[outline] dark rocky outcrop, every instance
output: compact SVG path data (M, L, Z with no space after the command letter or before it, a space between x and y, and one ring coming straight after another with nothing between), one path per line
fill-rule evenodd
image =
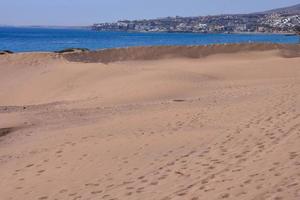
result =
M0 51L0 55L9 54L13 54L13 52L9 50L2 50L4 51Z
M58 50L60 51L55 51L55 53L60 53L60 54L64 53L68 53L83 52L89 52L89 49L85 48L66 48L68 49Z

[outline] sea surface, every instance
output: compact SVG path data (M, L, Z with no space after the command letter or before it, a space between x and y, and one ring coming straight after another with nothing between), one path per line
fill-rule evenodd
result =
M274 43L297 43L298 39L297 36L291 36L275 34L208 34L186 33L138 33L116 32L98 32L86 29L70 29L38 28L22 28L0 27L0 50L10 50L16 52L48 51L61 50L67 48L87 48L93 50L99 49L123 47L138 46L169 45L200 45L213 44L236 43L261 42Z

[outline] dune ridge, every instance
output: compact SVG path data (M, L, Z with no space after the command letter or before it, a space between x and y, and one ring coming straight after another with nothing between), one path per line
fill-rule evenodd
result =
M81 52L69 53L63 54L63 57L70 61L75 62L85 62L90 63L97 62L106 63L119 61L138 60L152 60L166 58L174 58L178 57L185 58L199 58L217 54L233 53L242 52L249 51L247 52L257 51L279 50L281 55L287 57L296 57L300 56L300 45L274 44L244 43L246 44L219 44L215 45L195 46L163 46L141 47L134 47L114 49L110 49L88 52Z
M220 54L228 54L246 52L251 52L278 51L278 55L284 57L300 57L300 44L283 44L261 43L241 43L239 44L218 44L210 45L188 46L150 46L138 47L118 48L106 49L94 51L90 51L86 49L69 48L67 51L62 50L57 52L30 52L24 53L4 54L0 56L5 57L8 59L13 59L14 62L20 61L25 62L34 62L59 59L63 58L71 62L94 63L106 63L122 61L147 60L154 60L170 58L202 58L213 55Z

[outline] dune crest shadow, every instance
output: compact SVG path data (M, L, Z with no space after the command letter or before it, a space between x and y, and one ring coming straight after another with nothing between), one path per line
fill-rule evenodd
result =
M8 127L6 128L0 128L0 137L3 137L11 133L17 129L14 127Z

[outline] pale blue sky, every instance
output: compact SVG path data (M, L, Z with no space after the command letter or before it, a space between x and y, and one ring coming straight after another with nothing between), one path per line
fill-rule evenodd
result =
M136 19L153 18L171 16L192 16L234 13L247 13L255 11L260 11L300 3L300 0L0 0L0 24L5 25L89 25L98 22L109 22L121 19Z

